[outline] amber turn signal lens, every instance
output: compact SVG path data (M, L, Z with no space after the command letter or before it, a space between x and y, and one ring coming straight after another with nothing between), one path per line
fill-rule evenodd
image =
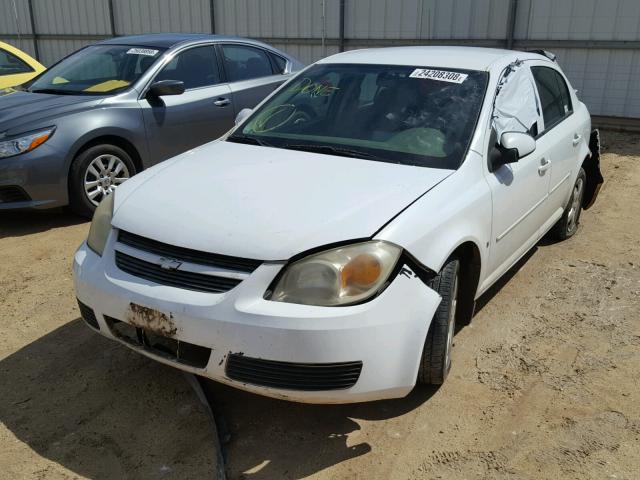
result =
M370 254L360 254L354 258L342 269L341 276L341 283L343 288L352 285L363 287L373 284L377 281L381 274L382 268L378 258Z
M43 143L50 137L50 133L46 133L33 139L29 146L28 151L30 151L34 149Z

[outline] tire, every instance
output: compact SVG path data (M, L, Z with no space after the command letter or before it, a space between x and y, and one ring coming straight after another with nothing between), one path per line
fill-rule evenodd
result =
M136 173L135 165L130 155L121 148L110 144L100 144L89 148L78 154L71 165L69 177L70 208L76 213L82 216L91 217L98 203L121 183Z
M550 231L550 236L555 239L560 241L565 240L573 236L578 229L580 216L582 208L583 199L586 183L586 173L581 167L573 187L572 194L560 220L554 225Z
M448 260L438 275L431 280L429 286L440 294L442 299L432 319L425 342L419 368L417 383L422 384L440 385L444 382L449 372L451 364L451 353L455 328L456 310L459 293L459 279L460 265L458 259L454 258Z

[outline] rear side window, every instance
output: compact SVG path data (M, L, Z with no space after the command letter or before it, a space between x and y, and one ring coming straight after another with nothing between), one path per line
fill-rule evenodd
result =
M17 74L28 73L34 71L28 65L16 56L4 50L0 49L0 76Z
M543 116L546 130L554 126L572 113L572 106L568 88L563 76L554 69L547 67L531 67L542 106Z
M187 50L179 54L171 60L157 76L155 81L166 80L178 80L184 82L185 89L189 89L210 86L220 83L220 78L214 45L206 45L208 46L195 47Z
M286 59L280 56L275 54L271 54L271 58L273 59L274 64L276 68L276 73L281 74L285 72L287 62Z
M242 45L222 45L225 66L229 80L233 82L269 76L274 74L272 68L271 63L266 53L260 49Z

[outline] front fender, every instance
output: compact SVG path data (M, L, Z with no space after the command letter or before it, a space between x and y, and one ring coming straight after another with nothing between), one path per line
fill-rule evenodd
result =
M469 156L460 169L448 177L409 207L380 231L375 237L401 246L422 265L436 272L440 271L446 261L459 246L466 242L472 242L477 248L480 255L480 284L484 278L488 257L488 248L491 235L491 226L492 206L490 189L482 173L482 156L474 152L470 152Z

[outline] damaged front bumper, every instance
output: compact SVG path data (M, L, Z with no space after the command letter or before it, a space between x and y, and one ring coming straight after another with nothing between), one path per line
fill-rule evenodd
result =
M282 267L282 263L264 263L239 285L224 294L211 294L155 284L123 272L116 267L114 257L115 236L112 232L103 257L98 256L83 243L74 256L74 276L77 296L84 312L88 306L96 318L92 327L102 334L160 362L239 388L267 396L308 403L344 403L403 397L414 387L426 334L441 297L413 274L399 274L382 294L366 303L344 307L321 307L275 302L262 299L264 291Z

